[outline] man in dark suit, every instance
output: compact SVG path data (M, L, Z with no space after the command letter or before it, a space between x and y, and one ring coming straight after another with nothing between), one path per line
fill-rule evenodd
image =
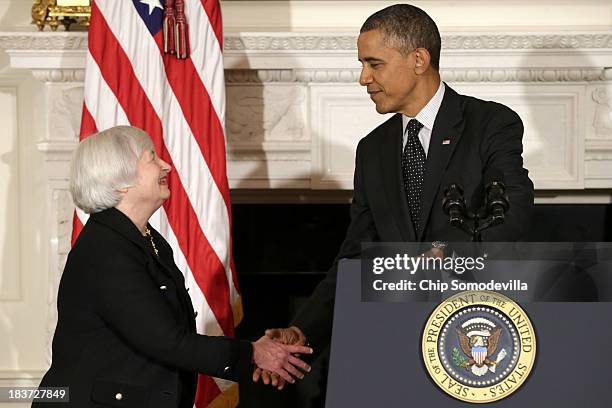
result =
M533 185L523 167L522 152L523 127L519 116L506 106L458 94L440 80L439 67L441 40L435 23L422 9L404 4L386 8L370 16L361 28L358 40L358 54L362 67L359 83L366 88L379 113L397 113L361 140L357 148L351 221L344 241L334 264L289 328L268 330L266 334L286 343L310 343L317 353L330 341L338 259L359 257L362 242L437 242L431 252L438 257L442 254L443 241L464 241L470 238L450 225L441 205L445 189L451 183L462 184L467 204L478 208L484 199L484 185L492 178L503 178L511 206L504 224L483 232L483 241L516 241L523 236L529 224L533 203Z

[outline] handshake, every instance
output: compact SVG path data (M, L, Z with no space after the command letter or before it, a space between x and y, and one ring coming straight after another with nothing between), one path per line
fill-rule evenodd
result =
M257 383L261 377L264 384L271 384L279 390L283 389L286 382L295 383L295 378L302 379L305 372L309 372L311 368L308 364L298 358L300 354L313 354L312 348L305 346L306 338L300 329L294 325L293 327L278 329L269 329L265 331L265 335L253 343L253 360L257 367L255 369L253 373L253 381Z

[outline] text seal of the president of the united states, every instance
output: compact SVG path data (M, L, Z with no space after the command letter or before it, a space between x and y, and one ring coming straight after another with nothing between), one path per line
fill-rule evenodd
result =
M425 365L434 382L445 392L455 398L466 402L477 403L493 402L505 398L520 388L529 375L534 365L536 353L536 338L533 326L525 311L515 302L500 293L486 291L466 291L455 295L443 301L431 314L425 326L422 339L422 352Z

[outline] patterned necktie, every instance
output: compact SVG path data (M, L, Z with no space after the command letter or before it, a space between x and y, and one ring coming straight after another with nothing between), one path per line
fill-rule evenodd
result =
M423 126L417 119L411 119L408 124L406 130L407 139L402 156L402 169L403 181L410 213L414 226L416 232L419 233L421 226L420 214L421 210L421 201L423 189L426 154L423 147L418 137L419 132Z

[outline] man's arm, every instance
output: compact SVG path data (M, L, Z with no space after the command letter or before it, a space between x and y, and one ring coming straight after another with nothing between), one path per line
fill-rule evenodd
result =
M510 206L506 214L504 223L482 232L483 241L500 241L513 242L523 239L528 231L533 210L534 196L534 186L528 175L528 171L523 168L523 160L522 156L523 148L522 140L524 128L520 117L510 109L505 108L492 118L487 126L486 133L481 145L481 155L484 165L483 174L499 172L503 175L503 180L509 200Z
M340 259L360 257L361 251L362 242L372 242L377 240L377 233L363 182L364 178L364 149L362 140L357 147L354 180L354 189L353 198L350 210L351 220L344 240L332 266L325 277L316 288L313 293L303 306L291 324L298 327L304 334L308 344L313 347L315 354L321 351L329 344L331 337L338 263Z
M267 329L266 335L280 342L299 345L307 344L312 347L315 356L329 344L331 337L338 263L340 259L358 257L361 252L361 242L373 242L378 238L363 183L363 140L357 145L354 179L354 189L353 198L350 210L351 216L351 221L340 250L326 276L319 284L303 306L289 328ZM265 384L271 384L281 390L285 384L283 380L264 370L255 369L252 380L256 382L261 378Z

